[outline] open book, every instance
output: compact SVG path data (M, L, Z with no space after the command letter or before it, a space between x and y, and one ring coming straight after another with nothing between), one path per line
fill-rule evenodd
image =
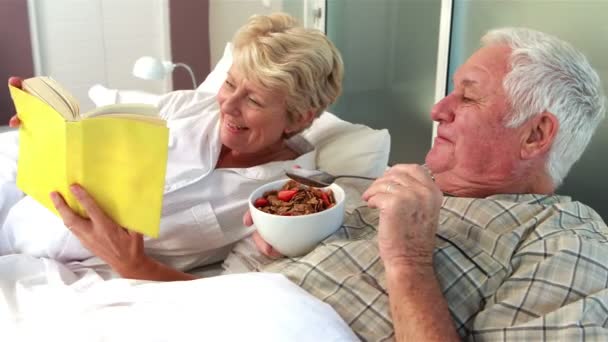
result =
M93 197L105 212L123 227L154 237L158 237L168 148L168 129L164 120L160 118L156 107L143 104L124 104L104 106L83 114L79 112L79 105L72 95L54 80L47 77L34 77L23 81L22 90L9 85L11 95L21 123L19 131L19 151L17 185L23 191L57 214L49 196L52 191L59 191L73 210L86 217L86 214L69 190L69 186L74 183L82 185Z

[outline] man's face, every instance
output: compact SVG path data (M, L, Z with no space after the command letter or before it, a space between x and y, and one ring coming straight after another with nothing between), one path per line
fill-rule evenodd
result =
M504 77L509 71L508 59L511 51L506 45L495 45L482 48L469 58L465 64L459 68L454 77L454 90L434 106L431 112L432 119L438 122L437 136L433 146L426 157L426 163L435 174L439 186L446 192L462 193L463 188L497 189L512 180L517 164L520 159L521 129L506 128L503 123L510 110L503 84Z

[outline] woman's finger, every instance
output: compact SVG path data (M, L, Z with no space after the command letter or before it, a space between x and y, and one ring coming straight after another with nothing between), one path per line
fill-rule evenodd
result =
M127 228L121 228L126 233L133 238L133 240L135 243L135 249L139 250L143 250L144 248L144 237L141 233L126 229Z
M50 195L53 203L63 221L65 226L72 230L77 230L82 228L88 221L77 214L69 207L61 195L57 192L52 192Z
M22 79L19 77L11 76L13 77L9 77L8 82L9 85L19 88L22 88Z
M16 128L20 126L21 124L21 122L17 115L15 115L11 117L9 121L9 127Z
M99 222L108 219L106 215L93 198L88 194L84 188L77 184L74 184L69 187L71 191L82 206L91 220Z
M256 246L260 252L268 257L273 258L279 258L283 257L283 255L277 251L269 244L265 241L257 231L255 231L252 236L254 242Z
M251 214L249 210L247 210L245 214L243 216L243 224L248 227L252 225L253 225L253 220Z

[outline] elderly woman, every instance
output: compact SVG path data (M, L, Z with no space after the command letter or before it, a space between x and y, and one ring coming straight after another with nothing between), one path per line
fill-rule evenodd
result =
M275 14L267 16L254 16L234 36L233 64L223 85L217 95L193 91L178 91L167 94L159 103L160 110L170 129L169 154L160 236L157 240L146 240L139 234L120 227L105 214L83 188L73 184L72 190L91 218L80 217L69 208L57 192L51 195L62 221L27 196L11 202L5 198L1 209L7 213L0 233L0 254L25 253L67 262L87 260L87 264L95 264L90 257L97 256L123 277L154 280L181 280L194 278L181 271L223 260L234 243L250 235L253 229L243 225L240 218L247 208L247 198L251 191L262 184L282 177L283 171L297 164L314 169L315 150L299 133L310 125L315 118L340 95L343 65L338 51L322 32L297 26L293 18L284 14ZM20 87L20 79L13 78L8 82ZM17 126L20 122L16 116L11 119L11 126Z

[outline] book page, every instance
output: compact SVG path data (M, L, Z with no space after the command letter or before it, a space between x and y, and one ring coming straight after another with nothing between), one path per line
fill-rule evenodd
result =
M144 122L162 126L166 126L166 121L159 117L135 114L123 113L116 113L112 114L107 114L95 116L87 119L111 118L126 120L132 120Z
M57 82L51 78L42 76L27 79L22 81L22 89L26 92L38 98L49 105L65 118L66 120L71 121L77 120L79 116L79 105L77 100L64 88Z
M121 117L127 119L137 120L164 124L165 121L161 118L157 107L152 105L144 104L113 104L105 106L97 108L82 115L83 118L91 118L101 116Z

